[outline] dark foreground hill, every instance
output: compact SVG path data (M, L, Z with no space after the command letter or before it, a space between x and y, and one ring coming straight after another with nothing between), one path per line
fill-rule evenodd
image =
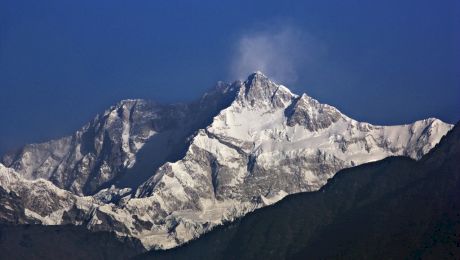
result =
M395 259L407 258L460 259L460 127L458 123L455 128L429 153L417 162L403 157L394 157L339 172L327 185L317 192L299 194L290 196L273 206L256 211L236 222L216 229L208 234L184 246L172 250L161 252L152 251L139 257L147 259L314 259L322 258Z
M93 232L89 231L83 227L75 226L57 226L23 225L15 226L7 225L0 225L0 259L62 259L66 260L73 259L127 259L135 255L140 253L142 249L137 242L129 239L123 242L116 239L114 235L107 232Z

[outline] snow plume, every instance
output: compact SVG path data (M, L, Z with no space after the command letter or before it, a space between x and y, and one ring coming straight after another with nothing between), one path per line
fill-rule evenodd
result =
M244 79L250 72L260 71L279 82L288 83L292 83L297 80L299 71L307 63L312 59L319 46L310 35L294 28L285 26L273 29L269 29L258 31L252 31L242 36L237 43L230 68L231 72L232 78Z

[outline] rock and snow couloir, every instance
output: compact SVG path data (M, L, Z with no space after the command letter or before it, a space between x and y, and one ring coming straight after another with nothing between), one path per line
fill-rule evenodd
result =
M254 73L244 82L236 82L231 85L220 83L217 88L198 101L188 105L161 105L141 100L124 101L99 116L72 136L42 144L28 145L18 152L5 156L2 163L11 168L0 165L0 190L9 196L0 201L0 209L9 208L8 214L0 214L0 220L18 223L66 224L85 225L88 229L113 231L120 236L129 236L139 239L146 248L171 248L197 237L224 222L230 221L258 208L273 204L289 194L319 190L338 170L391 156L402 155L417 159L434 147L453 126L432 118L398 126L376 126L351 119L332 106L322 104L305 94L298 96L285 87L271 81L261 73ZM33 200L40 200L39 206Z

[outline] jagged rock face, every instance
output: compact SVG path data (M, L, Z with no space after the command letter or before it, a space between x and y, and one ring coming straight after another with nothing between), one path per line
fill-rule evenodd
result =
M305 93L302 96L295 99L290 106L285 110L285 114L287 118L287 125L291 127L298 125L303 126L310 131L317 131L328 127L332 124L338 121L342 116L340 112L336 109L326 104L321 104L317 101L309 97Z
M79 195L93 193L103 184L111 180L124 169L132 167L135 162L135 153L141 148L148 138L156 133L152 123L161 115L161 107L139 100L126 100L109 109L102 115L98 115L95 119L71 136L46 143L27 145L17 154L6 155L3 160L6 165L13 168L24 177L31 180L42 178L52 181L58 187L69 190Z
M21 199L17 194L9 192L2 187L0 187L0 223L23 224L27 223L27 218L25 215L24 208L18 203Z
M429 119L402 126L375 126L348 118L335 108L321 103L306 95L299 96L292 93L286 87L276 84L260 73L255 73L244 82L236 82L230 86L222 83L215 92L205 95L202 100L191 105L173 106L160 106L138 100L129 105L121 103L96 119L73 137L44 144L27 146L15 157L7 157L4 161L26 179L47 178L60 188L68 189L73 202L68 205L50 195L42 198L54 206L33 219L34 205L27 204L30 220L58 224L66 223L85 224L88 229L114 231L119 235L137 237L146 248L170 248L195 238L219 224L230 221L258 208L275 203L288 194L317 190L341 169L395 155L405 155L417 159L429 151L452 126L435 119ZM84 204L77 195L96 193ZM130 179L138 177L137 185L126 185ZM146 168L145 163L150 161L156 162ZM22 185L27 188L28 182L21 181ZM134 188L130 196L130 190L125 187Z
M104 114L98 116L72 136L63 138L45 143L26 145L19 152L8 154L3 157L2 163L14 169L27 179L33 180L41 178L49 180L59 187L73 192L78 195L91 195L113 184L126 185L131 181L129 174L134 171L139 171L134 166L139 159L138 153L146 144L150 146L147 150L152 150L157 153L149 158L139 158L149 160L159 160L151 163L141 162L143 171L147 172L143 180L137 175L132 178L138 178L136 187L167 159L179 159L181 150L185 149L187 143L186 138L199 128L204 127L213 115L228 104L229 100L233 98L235 92L231 86L221 83L211 92L206 95L199 101L188 105L163 105L143 100L125 100L107 110Z
M13 169L7 168L0 163L0 192L2 196L0 200L0 208L5 208L10 210L2 210L0 215L7 213L10 214L2 219L2 223L23 224L33 224L37 223L46 225L61 224L82 224L87 214L98 202L91 197L79 197L68 191L63 190L57 187L49 181L43 179L31 180L26 180ZM66 221L65 216L76 212L74 211L80 211L84 212L83 217L70 219L72 221Z

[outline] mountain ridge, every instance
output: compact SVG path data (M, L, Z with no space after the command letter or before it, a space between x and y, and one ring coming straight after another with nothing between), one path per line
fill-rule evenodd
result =
M460 183L460 169L456 161L460 153L460 122L443 138L440 143L418 161L405 157L388 157L382 160L342 170L317 192L293 194L273 205L251 213L236 221L217 228L200 238L173 249L164 251L151 251L135 259L252 259L257 258L270 259L341 258L374 258L379 259L398 258L454 258L460 255L458 244L460 225L460 202L458 198Z
M376 126L351 119L332 106L320 103L307 95L295 95L287 88L272 81L261 73L253 73L243 82L237 81L232 84L219 83L215 91L204 95L201 99L191 104L173 105L159 105L137 100L121 102L106 111L69 138L49 143L27 146L19 153L2 160L7 167L0 165L0 182L13 201L24 207L4 218L14 223L70 224L83 225L90 230L115 232L120 237L129 236L139 239L146 248L171 248L197 237L218 225L238 218L256 209L273 204L289 194L319 190L339 170L394 155L403 155L418 159L429 151L452 126L436 119L421 120L412 124L396 126ZM38 199L42 200L40 207L33 202ZM31 185L37 181L41 186Z

